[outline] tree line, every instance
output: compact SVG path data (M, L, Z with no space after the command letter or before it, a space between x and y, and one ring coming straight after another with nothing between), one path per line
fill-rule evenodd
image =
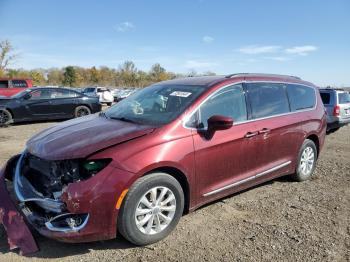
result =
M131 61L126 61L116 69L105 66L98 67L85 68L77 66L69 66L61 68L54 68L44 69L42 68L29 70L23 69L14 69L9 67L16 60L17 56L14 52L14 48L8 40L0 41L0 77L21 78L29 78L33 80L33 84L37 86L49 85L60 86L80 87L87 86L104 86L127 87L143 87L156 82L173 79L178 77L199 75L193 70L186 74L180 74L168 71L158 63L156 63L147 71L137 69L136 65ZM205 75L215 75L215 73L210 72L206 72Z

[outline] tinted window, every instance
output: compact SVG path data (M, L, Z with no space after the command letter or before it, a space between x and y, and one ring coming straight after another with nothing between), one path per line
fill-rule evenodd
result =
M235 123L247 120L247 112L246 107L245 96L241 85L235 85L224 88L218 92L213 94L205 103L201 105L197 114L198 118L198 121L189 120L192 127L207 128L208 124L207 122L210 117L214 115L221 115L229 117L233 119ZM197 122L197 124L194 123Z
M315 94L315 92L313 88L299 85L292 84L288 84L287 87L287 91L291 109L293 111L295 111L314 107L316 99Z
M283 85L282 84L268 83L250 83L246 86L248 86L248 95L249 99L252 109L252 116L254 119L259 118L271 116L285 113L290 112L288 99Z
M321 98L323 102L323 104L330 104L330 93L325 93L321 92L321 94L320 92Z
M348 93L339 93L338 96L339 100L339 104L345 104L350 103L350 94Z
M31 93L31 98L29 99L50 99L52 95L52 94L51 90L45 89L41 90L36 90L32 92Z
M96 89L94 88L86 88L82 91L85 93L91 93L95 92Z
M6 80L4 81L0 81L0 88L8 88L8 81Z
M27 82L24 80L12 80L12 86L15 87L27 87Z
M52 90L52 93L51 98L70 98L77 97L77 93L73 91L69 90L59 89L55 90Z

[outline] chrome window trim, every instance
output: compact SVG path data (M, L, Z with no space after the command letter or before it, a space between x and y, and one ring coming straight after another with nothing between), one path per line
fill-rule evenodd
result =
M242 184L255 179L263 176L287 166L292 162L290 161L288 161L269 169L255 175L241 180L231 184L225 186L214 190L207 193L203 194L204 197L212 195L220 192L231 188Z
M243 124L257 121L264 120L276 117L284 116L304 112L315 110L317 107L318 103L316 87L304 84L290 82L276 81L251 81L247 80L249 81L241 81L233 83L228 84L224 86L223 86L209 95L191 112L184 117L183 117L182 121L182 125L185 129L196 130L203 130L203 129L191 127L186 126L186 125L189 120L203 104L218 92L227 87L236 85L240 84L242 85L245 83L264 83L285 84L291 84L303 86L313 89L315 94L315 103L314 107L286 113L274 115L266 117L259 118L247 120L246 121L234 122L233 125L234 126ZM244 94L246 93L245 91ZM289 102L289 97L288 100Z

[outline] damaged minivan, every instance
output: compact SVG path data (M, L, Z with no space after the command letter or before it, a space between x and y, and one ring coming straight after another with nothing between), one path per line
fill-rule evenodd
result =
M234 74L226 76L193 77L160 82L139 91L103 112L64 122L45 130L31 138L21 154L12 158L0 174L13 184L16 206L25 220L42 235L66 242L84 242L111 239L120 234L135 245L147 245L163 239L174 229L182 215L207 203L280 176L291 175L297 182L310 179L315 168L317 159L323 146L326 132L326 115L317 87L297 77L278 75L256 74ZM4 206L6 201L1 199L0 208ZM6 231L10 239L13 232Z

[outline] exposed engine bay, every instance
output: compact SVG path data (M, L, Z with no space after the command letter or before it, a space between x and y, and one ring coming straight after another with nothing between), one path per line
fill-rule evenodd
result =
M95 175L111 161L110 159L103 159L94 161L84 160L70 160L50 161L39 158L25 151L20 157L17 163L13 180L15 192L18 199L21 203L22 211L26 216L31 224L37 227L46 227L49 231L64 232L75 232L84 227L88 220L90 214L71 214L67 209L65 204L60 198L69 184L85 180Z

